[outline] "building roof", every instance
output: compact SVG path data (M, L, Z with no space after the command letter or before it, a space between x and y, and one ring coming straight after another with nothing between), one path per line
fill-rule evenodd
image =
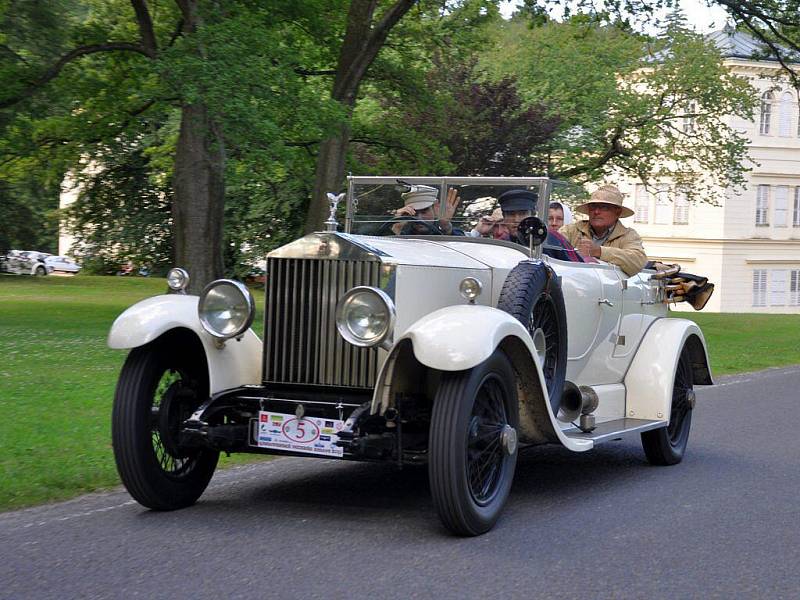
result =
M737 58L755 60L777 61L767 46L748 33L736 30L727 25L724 29L715 31L706 35L706 39L714 44L725 58ZM794 62L800 60L796 53L782 46L777 46L785 56Z

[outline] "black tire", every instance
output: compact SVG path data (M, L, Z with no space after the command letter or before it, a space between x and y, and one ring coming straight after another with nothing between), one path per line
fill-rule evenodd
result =
M518 426L518 412L515 375L509 360L502 351L496 350L490 358L474 368L464 371L443 373L435 399L431 418L429 448L429 483L434 504L445 527L455 534L469 536L479 535L489 530L498 519L510 491L517 459L516 440L515 435L509 453L503 448L503 434L510 425L515 433Z
M35 275L38 276L45 276L47 275L47 271L45 267L40 265L36 267L35 271Z
M693 407L693 376L688 348L684 347L676 368L671 407L669 424L665 427L642 433L641 436L643 448L648 461L652 464L662 466L673 465L681 462L685 452L690 431Z
M541 329L545 340L543 371L552 410L557 413L563 391L567 364L567 322L563 295L558 278L552 270L542 262L520 262L510 273L505 280L498 302L498 309L506 311L520 321L533 336L536 329Z
M205 490L215 470L219 453L212 450L180 447L178 443L178 427L208 395L208 380L206 362L202 351L192 350L193 346L166 341L156 342L131 350L122 369L116 389L112 417L112 440L116 464L121 480L133 498L143 506L156 510L174 510L192 505Z

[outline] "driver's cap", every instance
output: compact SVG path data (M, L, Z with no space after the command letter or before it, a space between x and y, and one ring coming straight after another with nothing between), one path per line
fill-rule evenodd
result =
M438 199L438 190L434 187L423 185L413 185L409 191L402 194L405 206L409 206L416 210L423 210L433 205Z

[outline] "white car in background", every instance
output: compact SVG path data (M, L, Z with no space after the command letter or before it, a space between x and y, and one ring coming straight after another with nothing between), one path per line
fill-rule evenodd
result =
M45 261L47 254L35 251L26 251L10 250L4 260L4 271L9 273L18 274L40 276L44 276L52 272L52 268L47 265Z
M46 257L44 261L47 266L52 272L56 272L77 274L81 268L73 259L65 256L50 255Z

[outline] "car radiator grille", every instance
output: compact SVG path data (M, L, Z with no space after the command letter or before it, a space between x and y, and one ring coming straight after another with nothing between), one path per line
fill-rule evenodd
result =
M268 260L266 279L264 373L265 382L364 388L373 388L376 379L378 366L377 348L358 348L345 341L337 332L335 322L336 302L351 288L358 285L379 286L381 262L370 261L272 258Z

